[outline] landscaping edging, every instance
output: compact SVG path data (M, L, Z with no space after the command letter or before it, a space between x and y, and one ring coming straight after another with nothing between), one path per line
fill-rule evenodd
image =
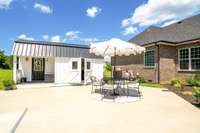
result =
M193 87L185 85L184 87L183 85L183 89L176 88L173 86L168 84L163 86L165 86L165 88L166 88L170 91L176 94L188 102L198 107L200 107L200 100L198 103L197 100L193 95L194 90Z

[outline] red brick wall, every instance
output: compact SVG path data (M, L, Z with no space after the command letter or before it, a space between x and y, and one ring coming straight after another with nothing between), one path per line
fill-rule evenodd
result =
M175 59L177 55L176 52L176 47L173 46L161 45L159 47L160 53L159 51L160 55L160 70L159 68L160 72L160 83L168 83L175 77L176 71Z

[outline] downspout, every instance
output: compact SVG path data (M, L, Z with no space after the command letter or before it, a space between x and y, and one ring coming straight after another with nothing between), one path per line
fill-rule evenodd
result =
M156 69L157 73L157 82L160 83L160 49L159 44L156 43L157 51L157 69L156 67L157 71Z

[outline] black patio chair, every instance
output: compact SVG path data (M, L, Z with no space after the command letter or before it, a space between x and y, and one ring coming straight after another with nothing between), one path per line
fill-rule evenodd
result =
M94 76L90 76L90 79L92 84L92 88L91 93L92 93L96 90L94 89L99 89L101 94L103 84L104 84L103 80L100 80L98 79Z
M131 96L130 95L131 90L133 93L134 91L138 93L137 94L140 98L141 96L140 86L139 88L140 84L138 80L133 80L135 81L129 81L127 87L127 96Z
M114 102L115 99L115 95L116 91L115 93L116 89L115 91L116 86L112 83L110 84L111 83L106 83L104 84L103 84L101 93L102 95L102 99L101 97L102 101L104 98L111 99L113 99Z

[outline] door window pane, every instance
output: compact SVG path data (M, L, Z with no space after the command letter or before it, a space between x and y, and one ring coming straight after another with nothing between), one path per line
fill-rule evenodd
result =
M72 69L74 70L78 69L78 62L77 61L73 61L72 64Z
M91 62L87 62L86 66L87 64L87 70L90 70L91 68Z

